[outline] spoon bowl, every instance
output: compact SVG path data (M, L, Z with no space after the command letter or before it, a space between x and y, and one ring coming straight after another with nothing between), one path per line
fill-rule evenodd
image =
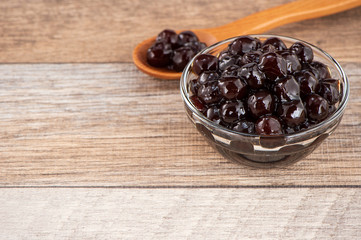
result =
M329 15L347 10L361 5L361 0L317 0L299 0L294 2L289 3L262 11L219 27L204 29L195 29L191 30L196 34L200 41L206 43L207 47L222 40L236 36L248 34L258 34L276 27L290 23ZM138 44L133 51L133 61L139 70L151 76L162 79L180 79L182 73L169 70L165 68L158 68L150 66L147 62L146 55L148 48L155 42L156 36L154 36ZM175 31L178 33L182 31Z
M157 78L164 79L179 79L181 75L181 72L177 72L163 68L158 68L151 66L147 63L146 55L147 51L151 46L155 42L156 36L150 38L143 41L136 46L133 52L133 60L136 65L140 70L149 75ZM191 30L196 34L200 41L205 43L208 47L209 46L219 41L217 39L213 34L203 30ZM177 35L182 31L176 31Z

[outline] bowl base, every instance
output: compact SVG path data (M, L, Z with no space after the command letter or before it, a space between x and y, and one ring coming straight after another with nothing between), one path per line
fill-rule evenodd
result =
M264 154L265 155L253 154L248 154L235 152L223 147L208 141L213 148L217 151L224 157L232 161L233 162L251 167L260 168L276 168L285 167L291 165L304 158L313 152L320 144L313 144L299 152L295 153L288 154L286 153L274 155L270 155Z

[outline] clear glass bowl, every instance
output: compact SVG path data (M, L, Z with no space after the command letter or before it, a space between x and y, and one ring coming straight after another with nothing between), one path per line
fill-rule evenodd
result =
M267 167L283 165L292 163L305 157L314 151L330 134L334 132L341 120L349 97L349 83L345 73L337 61L324 51L313 45L304 41L288 37L272 35L249 35L263 41L267 38L272 37L278 37L289 47L296 42L300 42L311 47L314 53L314 60L321 62L328 66L330 70L332 78L339 79L341 83L341 92L342 96L335 112L321 123L314 125L309 129L291 134L287 134L280 136L263 136L251 134L247 134L234 131L217 124L207 119L193 104L190 99L190 94L189 81L197 77L192 71L192 65L194 58L187 65L182 74L180 82L180 87L182 98L184 102L187 115L196 128L205 138L210 145L227 159L249 165L259 167ZM226 48L237 36L217 43L204 49L195 56L206 53L216 55Z

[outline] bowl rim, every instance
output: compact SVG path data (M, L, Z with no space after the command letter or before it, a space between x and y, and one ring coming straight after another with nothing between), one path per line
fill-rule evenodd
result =
M183 100L186 104L189 109L199 117L202 121L216 129L220 129L227 132L245 137L257 137L268 138L291 137L301 137L306 135L311 134L320 129L324 126L331 123L342 115L346 107L347 103L349 99L350 89L350 84L347 76L340 64L329 54L323 50L316 46L303 40L291 37L281 35L265 34L251 34L249 35L242 35L229 38L218 42L210 46L203 49L192 58L186 66L183 71L180 80L180 87L181 95ZM288 134L274 135L263 135L253 134L238 132L215 123L207 118L194 106L189 98L188 92L186 88L187 84L187 77L191 71L189 71L195 58L203 53L207 53L212 50L226 43L229 43L234 40L242 36L249 36L255 38L265 38L276 37L295 42L300 42L312 47L316 49L326 56L334 65L338 71L342 78L344 83L342 89L342 98L337 109L331 116L327 118L323 121L314 125L308 129L293 133Z

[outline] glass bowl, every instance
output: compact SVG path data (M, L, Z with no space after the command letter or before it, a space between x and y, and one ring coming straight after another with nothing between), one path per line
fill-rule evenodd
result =
M267 38L272 37L278 37L289 47L296 42L300 42L312 48L314 55L314 60L321 62L329 67L332 78L339 79L341 87L341 99L334 113L320 123L314 125L306 130L290 134L286 134L279 136L262 136L237 132L217 124L206 118L193 104L190 99L190 88L189 84L190 80L195 79L196 75L192 71L192 65L196 56L207 53L208 54L216 55L226 48L236 37L224 40L204 49L195 56L187 65L182 74L180 81L180 85L181 95L184 102L187 115L196 128L211 146L227 159L252 166L261 167L267 167L285 165L295 162L305 157L314 151L338 126L344 113L349 96L349 83L345 73L337 61L328 54L319 48L311 44L301 40L283 36L269 35L249 35L262 41Z

